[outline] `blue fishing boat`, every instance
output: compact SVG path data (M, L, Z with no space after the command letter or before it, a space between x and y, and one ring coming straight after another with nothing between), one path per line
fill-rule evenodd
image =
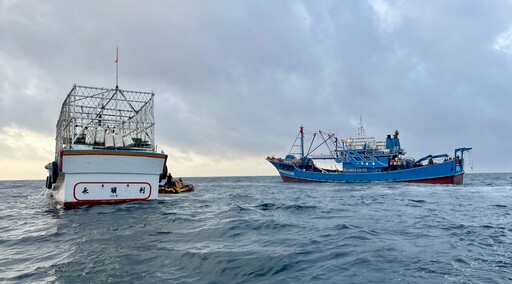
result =
M464 153L470 153L471 148L456 148L452 157L447 154L430 154L418 159L405 157L406 152L401 147L397 129L393 135L387 135L386 141L377 141L372 137L365 137L361 120L357 136L345 139L339 139L335 134L322 131L307 133L302 126L289 153L285 158L267 157L268 161L276 168L284 182L352 182L356 183L371 182L405 182L443 184L462 184L464 173Z

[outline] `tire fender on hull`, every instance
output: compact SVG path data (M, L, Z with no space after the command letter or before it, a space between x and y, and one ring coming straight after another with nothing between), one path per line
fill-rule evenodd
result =
M52 185L51 178L52 177L48 176L46 178L46 185L45 185L47 189L52 189Z
M51 178L51 182L52 184L56 183L59 175L59 170L58 163L55 161L53 161L52 164Z

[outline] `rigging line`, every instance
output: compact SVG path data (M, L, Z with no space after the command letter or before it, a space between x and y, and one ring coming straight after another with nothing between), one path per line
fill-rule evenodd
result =
M306 157L307 156L308 156L312 153L311 148L313 145L317 133L315 132L312 137L311 142L308 149Z
M296 145L298 138L299 140L300 133L299 131L299 135L298 133L293 144L288 154L292 154L293 149L298 146Z
M324 142L331 155L334 157L333 151L330 148L327 142L328 141L333 137L334 137L334 134L329 134L327 133L328 138L326 139L323 134L324 133L320 131L320 135L322 136L322 139L324 139Z
M313 150L312 149L310 153L308 153L308 155L313 152L317 150L319 148L324 144L328 145L325 143L329 140L328 139L333 138L331 137L335 135L333 134L328 134L328 138L326 139L324 139L324 141L317 146ZM331 154L332 156L332 153Z

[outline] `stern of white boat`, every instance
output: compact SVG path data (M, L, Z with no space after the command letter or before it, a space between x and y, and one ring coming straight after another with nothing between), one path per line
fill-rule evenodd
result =
M73 207L77 206L151 200L158 199L158 192L159 178L163 171L168 155L150 152L95 150L68 150L61 153L60 173L53 191L53 195L57 203L65 207Z

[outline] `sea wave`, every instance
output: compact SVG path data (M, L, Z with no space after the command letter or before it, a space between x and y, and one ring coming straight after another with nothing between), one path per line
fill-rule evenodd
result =
M44 181L3 181L0 186L5 201L0 204L0 256L0 282L99 283L109 282L194 283L296 283L316 282L337 283L398 282L413 283L434 282L480 282L507 283L512 281L512 262L510 257L512 242L512 226L509 209L512 199L512 174L467 174L463 186L399 184L391 183L359 184L285 184L277 177L196 178L186 180L195 184L196 192L162 197L156 202L138 202L108 206L97 206L68 210L57 209L48 197L37 198L44 186Z

